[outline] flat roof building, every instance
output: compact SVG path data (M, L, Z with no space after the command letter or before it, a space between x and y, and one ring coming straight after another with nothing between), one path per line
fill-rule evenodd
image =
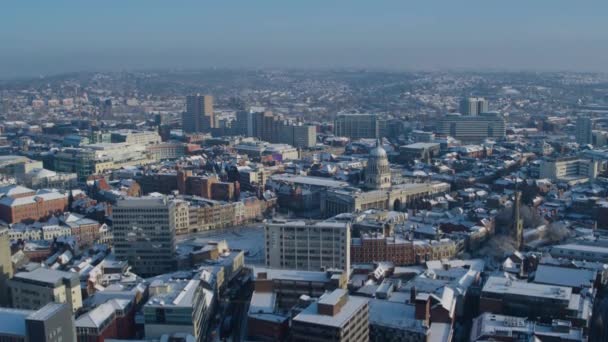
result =
M428 331L424 321L416 318L416 309L415 305L378 299L370 299L369 305L370 341L417 341L422 342L427 341Z
M537 341L552 341L575 342L586 340L582 329L572 327L569 322L555 320L550 324L545 324L528 320L524 317L499 315L490 313L484 313L474 319L470 337L470 342L492 341L497 340L501 341L505 340L514 341Z
M320 297L318 301L312 303L292 319L292 335L293 341L351 341L355 342L360 341L369 341L369 332L368 299L361 297L349 296L347 290L341 289L337 289L332 292L327 293Z
M490 276L482 289L480 300L480 311L501 314L529 317L539 317L547 319L562 319L571 321L576 326L586 326L591 318L592 298L581 294L574 294L571 287L530 283L522 281L516 281L502 277Z
M595 179L599 172L599 162L587 159L583 159L576 157L562 157L558 158L545 158L540 161L540 169L539 178L547 178L555 181L582 182Z
M446 135L462 141L466 143L476 143L483 142L486 138L497 139L501 139L505 137L506 133L506 126L504 117L498 113L492 112L473 116L454 115L456 114L445 115L439 122L438 129L440 134Z
M565 258L575 260L580 260L604 262L604 263L608 262L608 246L597 244L595 244L567 243L569 244L556 245L551 247L550 254L556 258Z
M334 134L337 136L341 136L348 137L353 140L359 139L372 138L374 139L379 138L379 124L377 114L339 114L334 121Z
M345 272L339 271L305 271L285 269L279 269L263 267L254 267L253 274L256 293L277 293L276 306L281 309L289 309L297 303L300 296L305 295L311 297L318 297L327 291L332 291L339 288L343 289L347 287L348 278Z
M76 337L74 319L72 311L68 304L50 303L43 307L27 317L26 322L27 333L29 341L53 342L72 341L76 341Z
M270 267L315 271L331 269L340 269L347 273L350 271L350 238L351 230L350 223L340 222L320 222L292 221L274 221L265 225L266 255L266 265Z
M5 308L0 308L0 341L15 342L21 342L34 341L47 342L76 341L73 316L69 306L65 304L50 303L37 310L29 310Z
M82 307L82 298L79 277L77 273L60 271L43 268L38 268L30 272L19 272L9 281L9 285L13 307L22 309L37 310L49 303L67 303L74 313Z
M186 333L192 335L199 341L203 341L211 314L211 308L213 300L213 292L202 287L200 280L174 279L169 280L157 279L152 282L149 288L150 298L143 308L145 332L146 338L160 338L163 334L176 333Z

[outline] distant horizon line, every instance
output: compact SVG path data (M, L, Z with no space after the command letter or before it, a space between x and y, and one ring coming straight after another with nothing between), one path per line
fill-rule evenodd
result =
M510 74L519 74L523 73L528 74L578 74L601 75L608 75L608 71L553 69L515 68L479 68L457 67L433 68L382 67L360 66L346 66L342 67L330 66L323 67L319 66L311 67L257 67L233 66L213 67L210 66L206 67L159 67L118 69L110 68L102 68L95 70L84 70L62 71L54 73L41 73L37 76L33 75L24 75L5 78L0 78L0 82L31 81L38 79L51 78L71 75L74 74L99 74L107 73L111 74L126 73L167 72L197 72L220 71L243 71L247 72L264 71L278 71L301 72L307 71L314 72L349 72L356 71L382 73L460 73L483 74L499 73Z

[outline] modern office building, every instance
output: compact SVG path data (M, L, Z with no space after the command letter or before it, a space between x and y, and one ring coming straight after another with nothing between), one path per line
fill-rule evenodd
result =
M26 318L26 329L29 342L30 341L55 342L76 341L75 327L73 313L68 304L49 303Z
M67 303L73 312L78 311L82 306L82 298L79 278L78 273L67 272L43 268L38 268L29 272L26 271L17 273L14 276L8 283L11 295L12 304L14 308L33 310L37 310L49 303Z
M72 312L67 304L50 303L37 310L29 310L5 308L0 308L0 341L7 342L34 342L32 341L49 342L76 341L76 335L74 329L74 322Z
M278 142L280 128L283 126L283 121L281 116L273 114L271 111L264 110L264 108L253 107L246 111L241 111L237 112L235 125L236 133L249 137L254 137L267 142Z
M120 143L139 144L144 145L153 144L157 144L161 143L161 138L157 131L137 131L125 129L123 130L117 130L111 132L111 143Z
M288 144L297 148L308 148L312 147L316 145L316 127L311 125L295 125L287 124L281 128L283 133L282 138L278 141L282 143Z
M253 136L253 112L249 110L241 110L236 112L235 116L236 116L235 120L232 125L235 134L251 137Z
M413 304L375 298L369 301L369 305L370 341L375 342L389 341L420 342L432 341L431 337L429 333L429 328L424 320L416 318L416 308Z
M279 308L284 310L292 307L297 303L300 296L305 295L312 297L318 297L328 291L332 291L339 288L346 289L348 281L347 273L338 270L334 271L305 271L290 269L282 269L263 267L255 267L252 272L256 292L261 293L275 293L277 296L276 303Z
M484 313L473 320L470 339L471 342L495 341L550 341L573 342L585 341L586 339L583 329L574 327L567 321L554 320L550 323L542 323L533 321L523 317L500 315L489 313Z
M182 115L182 128L184 132L188 133L209 132L213 128L215 123L213 103L213 97L209 95L196 94L187 96L186 103L186 110Z
M320 297L318 301L313 302L296 316L292 319L292 340L296 342L303 341L347 341L358 342L369 341L369 316L368 299L363 297L349 296L347 290L341 289L337 289L330 293L327 293Z
M548 158L540 160L540 178L547 178L556 181L563 181L574 182L592 180L596 178L599 172L599 162L587 159L582 159L575 156L570 157Z
M127 260L136 274L143 276L151 276L174 271L176 266L175 245L175 237L176 223L174 218L179 216L171 213L175 209L175 205L164 197L143 197L139 198L119 199L113 209L113 226L115 255L118 259Z
M482 113L488 113L488 102L484 98L478 97L469 97L461 100L460 105L460 114L468 116L474 116L478 115Z
M0 228L0 307L6 307L10 306L10 296L8 290L8 283L9 279L13 276L13 270L11 258L11 252L9 234L8 235L9 230L4 228Z
M145 337L149 339L160 339L162 335L180 333L193 335L197 341L205 341L207 327L212 314L213 292L204 288L199 279L172 279L168 280L156 279L149 285L149 298L143 309Z
M523 281L519 281L497 276L490 276L482 288L480 299L480 312L488 312L496 314L510 315L524 317L539 317L545 320L555 319L568 320L576 326L587 326L590 320L593 304L593 300L591 296L575 294L571 287L530 283Z
M266 111L262 112L257 112L253 114L253 136L263 141L270 142L274 143L279 141L280 132L284 125L284 122L281 116L275 114L270 111Z
M489 112L473 116L466 116L455 114L445 115L440 121L438 125L438 130L440 134L447 135L466 143L479 143L488 138L495 139L501 139L505 137L506 133L505 119L501 114L494 112Z
M289 312L295 313L309 305L312 298L317 298L328 292L338 289L346 289L348 280L346 273L339 271L304 271L255 267L253 273L255 289L252 296L248 314L247 334L249 339L267 341L282 341L287 340L289 327L290 316Z
M113 114L113 106L112 99L108 99L110 98L103 100L101 104L101 116L104 118L111 118Z
M128 166L136 166L148 164L155 161L154 154L146 150L146 146L140 144L118 143L101 143L88 145L84 148L70 148L62 149L53 156L54 170L61 172L77 173L79 181L85 181L91 175Z
M595 148L602 148L608 145L608 131L602 130L593 130L592 132L592 136L593 140L592 143Z
M304 221L274 221L265 225L266 257L266 265L275 268L285 268L299 270L317 271L331 269L340 269L347 273L350 271L350 238L351 228L350 223L338 222L322 222L312 223Z
M240 111L236 113L236 120L234 124L234 129L235 133L249 137L253 137L266 142L287 144L299 148L307 148L316 145L316 128L315 126L296 123L280 115L275 114L269 111L265 111L260 108L253 108L248 111Z
M146 146L146 151L150 153L154 159L159 161L166 160L177 159L186 155L187 151L187 145L183 143L177 142L165 142L167 143L162 143L151 145Z
M581 145L592 144L593 142L593 132L592 130L593 126L591 118L587 116L579 116L576 120L576 126L575 128L576 142Z
M569 243L552 246L550 253L552 257L574 260L601 262L608 260L608 247L601 243L593 244L595 243L589 243L579 242L577 243Z
M379 129L378 118L376 114L338 114L334 122L334 134L337 136L341 136L348 137L353 140L367 138L372 138L374 139L379 138Z

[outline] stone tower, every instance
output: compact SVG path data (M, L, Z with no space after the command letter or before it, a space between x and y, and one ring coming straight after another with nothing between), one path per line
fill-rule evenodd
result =
M380 139L377 139L375 147L370 152L365 172L365 187L373 190L390 188L391 184L391 175L390 168L386 152L382 146Z

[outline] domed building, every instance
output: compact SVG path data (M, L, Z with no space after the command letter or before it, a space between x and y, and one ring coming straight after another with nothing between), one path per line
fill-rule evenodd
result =
M365 187L369 189L386 189L391 187L391 174L387 154L383 147L379 139L377 139L375 147L370 152L365 172Z

